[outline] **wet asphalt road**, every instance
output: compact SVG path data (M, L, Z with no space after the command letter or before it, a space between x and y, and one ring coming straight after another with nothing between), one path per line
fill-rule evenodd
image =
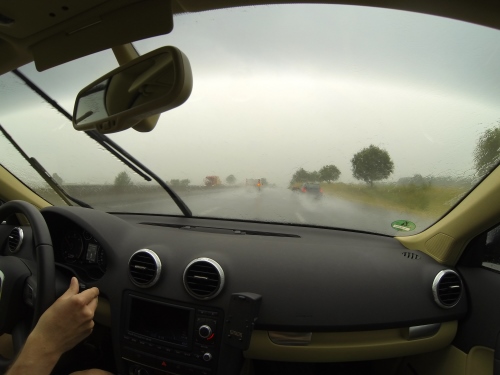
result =
M288 189L280 188L263 188L259 191L253 188L242 187L230 189L211 189L204 191L197 191L187 194L180 195L196 217L211 217L314 225L359 230L391 235L415 234L415 232L398 232L391 227L392 222L398 220L412 220L416 225L416 232L423 229L432 223L431 220L412 215L408 213L391 210L350 201L333 196L324 195L320 200L299 192L293 192ZM142 212L160 214L180 214L173 201L165 194L164 198L142 196L138 199L109 205L101 208L114 212Z

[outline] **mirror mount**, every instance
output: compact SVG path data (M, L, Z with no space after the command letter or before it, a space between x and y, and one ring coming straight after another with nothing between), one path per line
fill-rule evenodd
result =
M76 99L73 115L73 125L75 129L81 131L96 130L104 134L122 131L134 126L139 131L149 131L153 129L160 113L170 110L184 103L188 98L192 90L192 74L189 60L179 49L170 46L160 48L137 58L123 65L98 79L80 91Z
M132 61L140 56L135 48L132 43L128 43L123 45L113 47L112 50L119 65L124 65L129 62ZM154 129L159 119L160 114L146 118L142 120L137 124L132 127L135 130L141 132L148 132Z

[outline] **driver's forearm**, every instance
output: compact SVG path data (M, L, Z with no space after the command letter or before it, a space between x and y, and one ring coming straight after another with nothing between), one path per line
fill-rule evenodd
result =
M7 372L6 375L23 375L28 374L49 375L59 359L61 355L60 353L56 353L48 349L47 343L40 339L31 335L30 335L19 355L14 362L14 363Z

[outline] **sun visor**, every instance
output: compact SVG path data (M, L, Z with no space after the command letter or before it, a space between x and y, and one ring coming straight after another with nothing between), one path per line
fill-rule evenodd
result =
M70 27L41 41L32 47L33 56L37 70L42 71L78 58L98 52L112 47L155 36L167 34L173 30L173 17L171 5L171 1L159 0L143 0L138 2L125 5L101 15L90 15L86 18L81 17L81 21L76 26L73 22Z

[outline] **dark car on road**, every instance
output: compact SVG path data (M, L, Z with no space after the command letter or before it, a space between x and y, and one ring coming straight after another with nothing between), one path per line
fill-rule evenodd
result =
M318 199L322 197L323 193L323 191L319 183L304 183L301 187L301 192L314 197Z

